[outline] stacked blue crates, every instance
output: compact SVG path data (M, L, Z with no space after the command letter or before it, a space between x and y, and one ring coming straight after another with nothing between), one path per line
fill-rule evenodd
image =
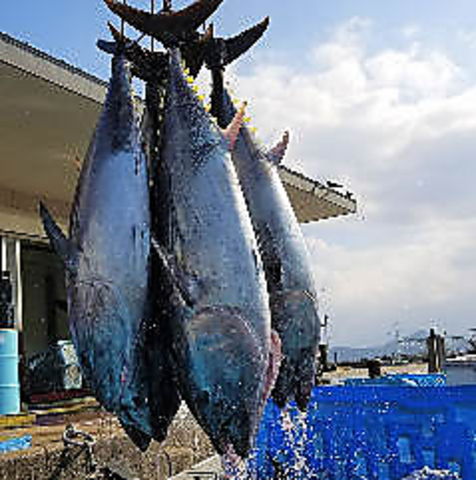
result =
M250 478L266 479L277 478L300 479L325 478L331 480L399 480L426 466L435 469L448 470L466 480L476 480L476 386L466 386L437 388L429 386L410 388L406 386L363 386L345 385L320 387L314 389L307 414L300 413L294 404L290 404L284 415L272 401L267 406L257 439L257 446L249 466Z

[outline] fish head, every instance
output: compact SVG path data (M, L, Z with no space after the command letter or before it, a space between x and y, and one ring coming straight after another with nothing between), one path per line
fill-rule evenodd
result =
M138 350L142 342L138 333L131 328L133 316L124 297L114 284L97 278L87 278L68 286L68 321L73 340L83 374L99 402L108 410L117 414L125 425L137 428L152 435L150 427L151 423L150 410L143 392L145 382L142 376L142 361L140 350L128 352L131 345L137 345ZM118 319L124 328L118 332Z
M238 308L222 306L203 308L194 315L186 326L189 348L189 378L186 383L190 386L185 397L192 411L201 425L207 433L218 452L224 453L231 445L237 454L243 458L247 456L260 420L262 399L268 362L268 353L248 321Z
M306 409L314 383L317 353L320 335L320 321L317 309L317 303L315 298L310 292L298 290L292 290L275 294L272 299L273 327L278 333L282 343L282 359L278 378L274 387L272 395L278 405L282 408L293 396L300 410ZM289 321L290 317L293 321Z

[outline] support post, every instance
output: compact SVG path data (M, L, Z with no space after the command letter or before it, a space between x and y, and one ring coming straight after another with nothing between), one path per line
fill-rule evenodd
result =
M445 367L446 360L446 356L445 339L443 335L438 335L437 338L437 352L438 362L439 372L443 371Z
M435 330L431 328L429 337L427 338L428 360L428 373L438 373L442 371L445 361L445 344L443 336L435 334Z
M321 367L324 372L326 372L329 370L328 359L328 348L327 344L319 344L319 355Z
M21 266L21 244L20 240L6 237L2 237L1 246L2 270L9 272L12 285L12 302L14 310L14 316L15 328L21 333L23 330L23 306L22 289Z
M2 263L1 267L3 271L8 271L12 287L12 303L14 315L14 328L18 331L19 363L20 382L21 400L24 400L25 372L25 351L23 329L23 290L21 270L21 240L7 237L1 237L1 255Z

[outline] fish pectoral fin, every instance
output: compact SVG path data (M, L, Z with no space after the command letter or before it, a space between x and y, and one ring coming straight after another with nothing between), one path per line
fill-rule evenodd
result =
M265 156L268 161L277 166L280 164L286 152L289 142L289 132L285 131L281 140L272 148L265 153Z
M229 152L233 150L236 141L241 127L244 121L245 110L247 105L244 101L233 119L225 130L222 130L222 133L228 145Z
M44 204L40 201L39 206L39 212L43 225L45 231L49 239L51 245L56 254L60 257L66 269L71 270L69 271L75 270L76 250L72 243L65 235L61 229L57 224Z
M167 273L168 279L175 289L180 295L185 304L192 307L196 302L196 297L191 286L191 282L187 280L189 276L181 269L172 255L168 254L162 246L153 238L151 239L152 245L164 268Z

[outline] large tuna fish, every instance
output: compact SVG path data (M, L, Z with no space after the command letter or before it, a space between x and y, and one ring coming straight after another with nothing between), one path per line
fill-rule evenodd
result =
M264 274L248 213L228 150L240 127L240 119L236 117L223 136L190 88L179 64L179 55L176 51L171 54L163 131L162 162L162 178L169 187L170 196L162 217L165 222L159 235L162 246L157 246L183 300L172 320L173 336L173 356L177 369L181 394L219 453L228 452L231 446L240 457L246 457L253 439L270 382L277 367L270 353L276 350L279 339L271 335L268 301Z
M306 408L314 381L316 356L320 335L320 322L318 314L316 290L310 267L310 262L302 233L285 190L279 177L277 167L285 152L288 140L287 133L277 146L269 151L264 151L258 146L247 128L241 128L232 156L250 213L264 266L270 299L272 326L279 334L282 344L282 360L279 375L272 395L279 406L284 406L293 396L301 410ZM227 124L237 112L227 91L223 87L220 66L214 69L214 88L212 109L217 115L221 123ZM221 103L216 91L222 92Z
M67 285L69 326L82 369L99 401L109 410L117 414L130 436L141 448L145 448L152 437L162 440L178 404L177 394L160 365L155 365L152 373L146 365L142 349L146 321L150 313L148 305L150 235L150 213L147 169L144 155L140 146L139 132L135 116L128 69L123 54L117 53L113 59L113 70L105 103L80 174L70 218L69 239L65 237L44 206L40 205L40 212L46 232L55 251L60 255L65 267ZM160 382L164 395L160 398L149 398L151 382Z

